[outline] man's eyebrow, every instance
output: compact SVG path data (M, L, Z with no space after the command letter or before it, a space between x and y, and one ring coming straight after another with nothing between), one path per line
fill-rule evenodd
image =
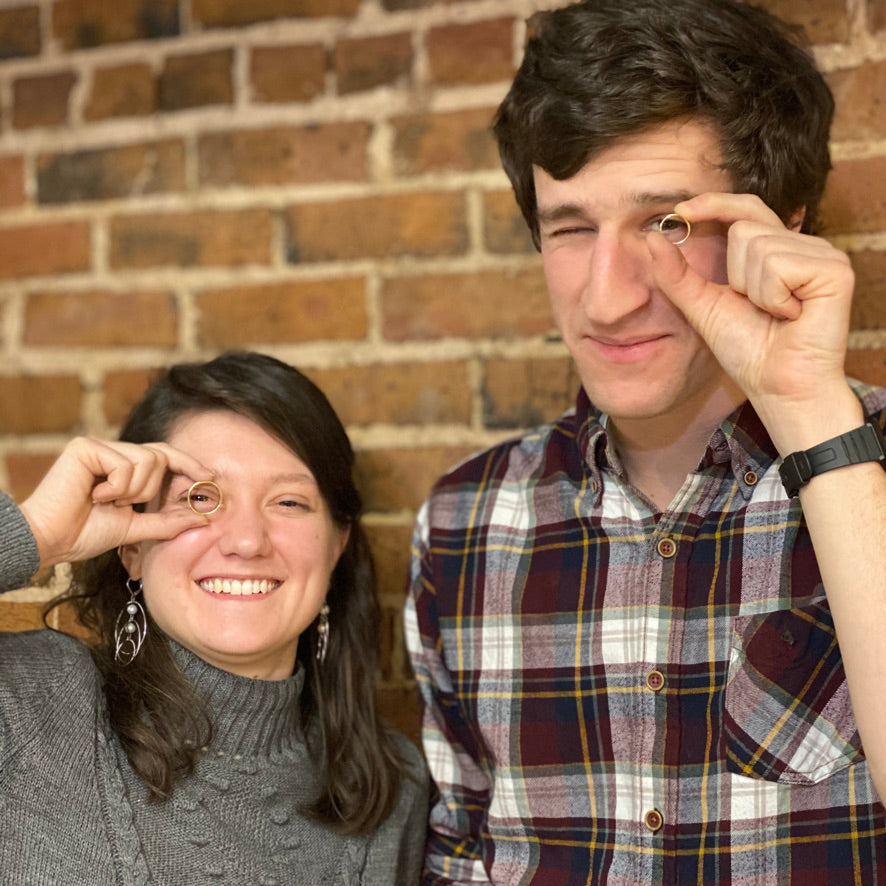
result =
M691 199L698 194L687 190L674 190L676 191L654 192L639 192L626 195L624 202L630 205L641 206L663 204L676 204Z

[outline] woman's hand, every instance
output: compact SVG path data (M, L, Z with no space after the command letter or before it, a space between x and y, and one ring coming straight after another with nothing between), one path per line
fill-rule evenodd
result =
M150 501L159 493L168 472L183 474L195 480L206 479L212 475L196 459L164 443L136 444L79 437L69 443L30 497L20 507L36 539L42 567L87 559L124 544L149 539L169 539L187 529L205 525L206 518L185 507L144 513L135 511L131 505Z

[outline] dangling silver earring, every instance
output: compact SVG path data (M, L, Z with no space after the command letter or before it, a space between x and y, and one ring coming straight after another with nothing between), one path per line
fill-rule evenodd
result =
M324 663L326 657L330 632L329 617L330 610L328 604L326 602L320 610L317 628L317 646L315 655L316 659L320 664Z
M147 631L146 615L143 606L136 600L136 596L141 592L143 586L141 580L127 579L126 586L131 598L117 618L114 634L115 640L115 661L125 666L131 663L138 654L146 637Z

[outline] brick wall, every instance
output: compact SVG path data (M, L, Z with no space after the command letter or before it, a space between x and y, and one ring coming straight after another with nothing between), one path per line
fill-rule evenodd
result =
M520 56L526 16L561 0L78 0L0 0L0 487L22 499L71 434L112 435L154 368L172 361L207 358L228 347L255 347L300 366L326 390L351 432L380 570L385 611L383 703L414 735L415 709L399 618L413 514L435 476L465 454L556 414L572 400L576 380L550 322L540 267L499 166L487 125ZM834 131L835 170L824 213L830 237L852 254L859 280L849 363L852 374L886 384L886 0L767 0L769 8L807 26L842 107ZM0 602L0 629L37 625L41 602L66 582L62 568Z

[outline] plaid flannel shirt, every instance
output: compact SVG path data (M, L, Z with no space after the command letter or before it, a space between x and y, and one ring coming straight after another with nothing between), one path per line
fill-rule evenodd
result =
M468 460L439 481L417 520L406 622L407 642L424 701L423 744L440 796L432 809L423 882L634 886L731 883L735 886L886 884L886 817L862 754L830 611L797 498L789 501L780 484L774 445L748 403L716 429L701 461L666 511L658 512L627 483L600 416L581 392L575 409L548 426ZM883 422L886 391L852 383L867 412Z

